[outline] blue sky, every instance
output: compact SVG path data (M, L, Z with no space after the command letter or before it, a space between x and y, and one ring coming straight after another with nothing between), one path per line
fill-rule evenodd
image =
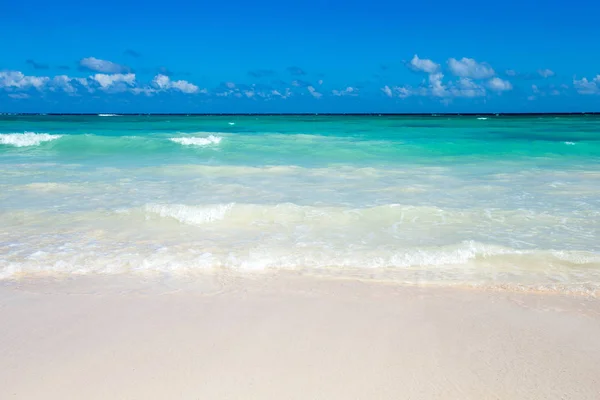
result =
M582 0L537 2L508 0L494 3L475 1L452 2L436 0L408 3L385 1L255 1L187 2L176 0L168 2L110 0L99 2L33 0L28 2L4 2L0 20L0 112L447 112L499 112L600 111L600 3Z

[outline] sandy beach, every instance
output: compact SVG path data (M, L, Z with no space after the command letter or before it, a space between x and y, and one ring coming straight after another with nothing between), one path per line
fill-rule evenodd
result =
M557 295L433 287L411 287L373 282L325 279L279 274L244 278L200 277L191 281L150 281L132 277L90 277L61 280L39 279L4 282L0 287L0 399L475 399L600 399L600 303L597 299Z

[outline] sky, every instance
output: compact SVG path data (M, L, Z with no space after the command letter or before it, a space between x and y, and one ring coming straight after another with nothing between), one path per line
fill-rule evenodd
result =
M273 0L193 1L172 0L168 2L113 0L98 2L33 0L25 3L5 0L0 8L0 112L147 113L355 113L359 112L406 113L478 112L573 112L600 111L600 3L589 0L556 1L507 0L502 2L424 0L420 2L333 0L277 1Z

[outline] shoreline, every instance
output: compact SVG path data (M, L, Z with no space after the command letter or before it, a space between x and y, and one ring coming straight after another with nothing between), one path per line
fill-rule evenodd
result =
M340 282L351 282L391 287L469 291L497 293L529 294L544 296L561 296L586 299L600 299L600 289L595 286L583 287L581 281L570 284L546 283L488 282L445 281L405 281L397 279L392 275L388 276L379 274L386 269L379 269L369 273L365 269L344 268L334 272L316 269L297 270L283 269L269 269L258 271L238 271L227 268L216 268L211 270L204 270L193 273L160 273L149 271L110 273L86 273L82 274L62 273L34 273L18 274L0 279L0 287L12 287L48 285L71 285L75 287L83 282L98 284L98 288L107 289L99 284L103 282L113 283L118 282L135 286L158 287L167 283L172 284L175 288L205 286L207 282L227 287L239 282L246 282L297 279L304 280ZM404 272L395 270L391 272Z
M0 317L5 324L0 333L0 397L20 399L109 398L146 399L232 398L247 399L366 398L457 399L518 398L541 399L596 399L600 394L600 380L594 370L600 361L600 300L575 296L381 284L349 279L332 279L280 274L253 278L209 276L193 281L143 280L136 276L71 278L60 281L53 279L26 279L0 285Z

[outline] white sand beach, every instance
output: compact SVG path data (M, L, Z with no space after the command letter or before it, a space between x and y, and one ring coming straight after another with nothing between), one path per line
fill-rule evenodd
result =
M62 280L36 279L5 282L0 286L0 399L421 399L600 399L600 301L592 298L558 295L434 287L411 287L371 282L314 278L281 274L229 279L205 277L190 281L152 282L130 277L85 277Z

